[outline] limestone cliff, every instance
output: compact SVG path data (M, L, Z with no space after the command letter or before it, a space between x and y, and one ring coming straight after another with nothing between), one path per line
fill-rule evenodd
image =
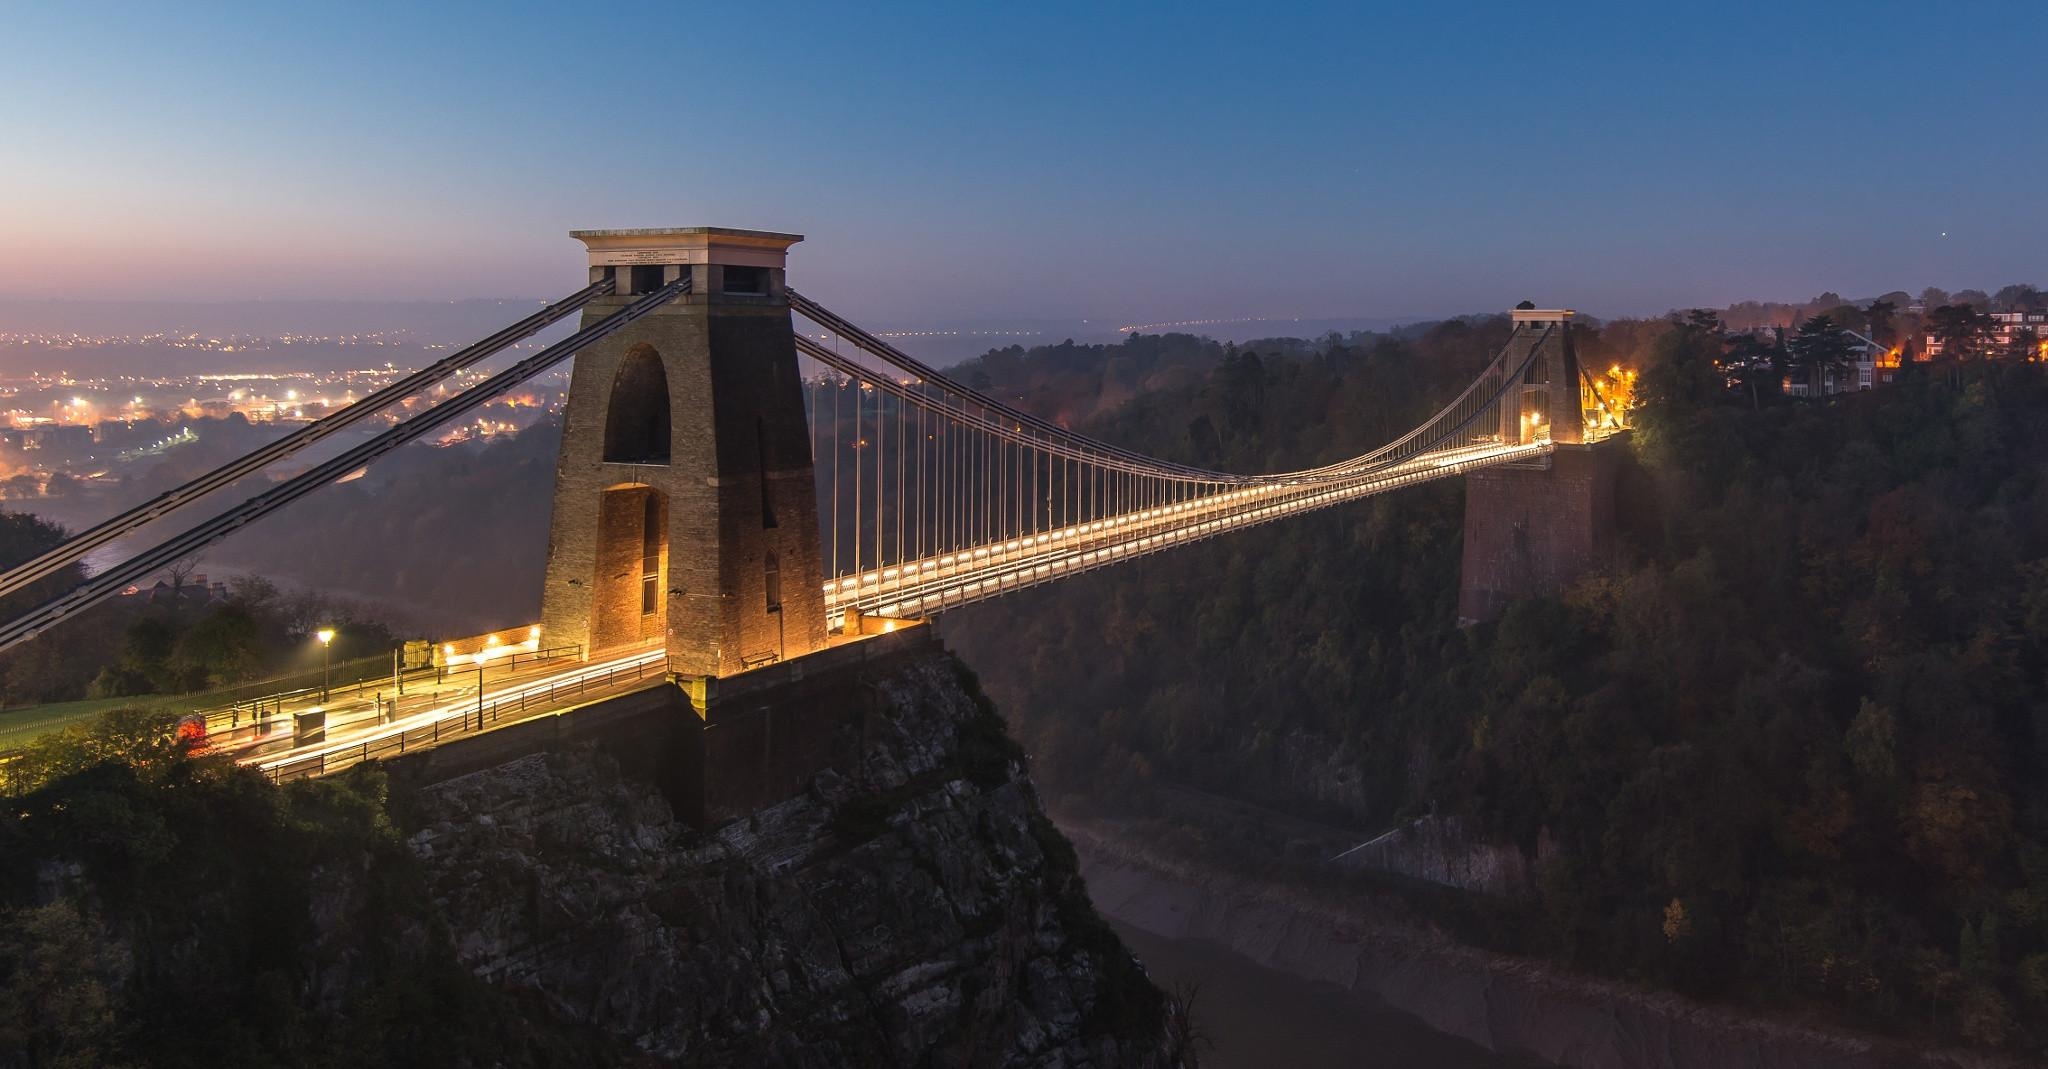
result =
M694 827L677 815L703 770L675 757L704 725L674 693L644 692L564 719L605 729L575 745L567 728L484 734L462 753L454 746L281 788L224 760L164 752L124 762L83 764L0 812L0 1069L64 1066L271 1067L834 1066L1164 1067L1193 1064L1173 1053L1186 1024L1090 907L1071 848L1044 817L1018 751L964 669L933 642L808 676L803 701L836 702L830 716L792 716L776 724L837 724L796 794L722 826ZM740 747L717 744L731 778L753 776Z
M429 891L464 966L561 1019L615 1037L659 1064L766 1066L898 1065L1137 1066L1173 1064L1167 1003L1089 907L1071 850L1045 818L1019 757L994 713L951 655L935 651L900 662L864 682L880 696L856 768L827 769L806 793L706 833L680 823L658 789L594 748L536 754L418 790L409 847L425 866Z

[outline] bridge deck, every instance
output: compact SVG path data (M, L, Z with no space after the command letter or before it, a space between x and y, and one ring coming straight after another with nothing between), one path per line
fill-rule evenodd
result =
M553 664L546 670L487 686L479 700L475 691L451 701L431 701L423 708L386 722L374 715L328 726L325 739L300 745L287 729L270 744L245 749L238 759L278 781L328 774L369 759L407 753L565 709L601 696L611 695L664 678L667 664L663 651L653 649L594 663Z
M1539 458L1555 448L1548 440L1514 445L1486 442L1432 452L1402 463L1338 479L1238 488L1026 537L932 557L836 580L825 587L829 617L837 627L849 609L880 616L918 617L1241 528L1415 484L1461 475L1471 470Z

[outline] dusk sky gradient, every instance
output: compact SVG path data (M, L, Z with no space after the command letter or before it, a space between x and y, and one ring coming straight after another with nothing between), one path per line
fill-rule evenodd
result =
M1736 300L2048 282L2048 133L2039 122L2048 78L2048 4L1391 4L1388 5L819 5L10 5L0 20L0 295L190 299L549 297L571 290L583 275L571 228L710 224L801 232L791 282L858 319L965 321L979 317L1094 316L1127 322L1215 316L1424 316L1503 308L1523 297L1614 315Z

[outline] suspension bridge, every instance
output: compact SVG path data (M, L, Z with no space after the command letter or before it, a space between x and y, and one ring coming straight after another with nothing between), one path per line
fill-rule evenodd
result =
M798 235L716 228L575 231L589 253L587 286L341 410L81 533L0 575L0 598L50 582L92 554L160 530L197 502L233 499L231 488L270 465L331 440L572 315L582 315L576 332L423 410L118 561L0 627L0 651L39 638L71 616L452 422L574 356L557 476L541 622L531 641L575 654L489 691L480 674L473 702L428 700L408 710L386 710L348 731L269 740L248 757L270 769L329 768L331 755L426 744L587 699L592 688L635 685L649 675L713 681L764 669L952 609L1212 537L1429 481L1468 478L1463 616L1485 619L1508 597L1565 582L1601 552L1612 527L1612 452L1599 447L1624 421L1577 359L1569 310L1515 309L1510 339L1466 388L1412 429L1368 452L1299 471L1256 473L1210 470L1131 451L1078 433L998 400L914 358L787 285L786 256Z

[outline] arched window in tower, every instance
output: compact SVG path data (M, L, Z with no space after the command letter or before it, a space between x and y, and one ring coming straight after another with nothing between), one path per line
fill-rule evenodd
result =
M669 394L661 356L650 346L641 344L629 351L621 363L613 381L606 419L603 460L607 462L639 464L666 464L670 462L671 432Z
M771 613L779 613L781 608L781 586L778 554L771 551L766 554L764 568L766 612Z

